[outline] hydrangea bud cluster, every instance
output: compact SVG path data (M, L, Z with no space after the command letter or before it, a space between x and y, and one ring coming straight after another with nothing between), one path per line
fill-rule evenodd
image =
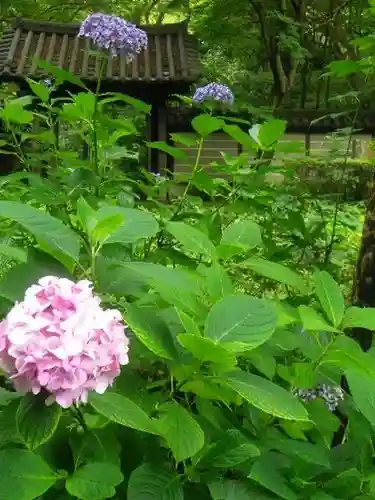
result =
M323 400L328 409L332 412L336 410L340 403L340 402L344 400L344 392L340 387L336 386L331 386L327 384L320 384L315 388L310 389L306 389L294 388L292 391L295 396L299 398L306 403L308 403L314 400L319 397Z
M223 84L215 83L210 83L206 85L198 88L197 88L192 98L193 102L197 103L201 103L207 100L213 100L225 104L232 104L234 101L234 96L232 92L229 87Z
M132 60L138 53L147 48L148 42L148 38L146 32L138 28L133 24L118 16L114 16L101 13L93 13L86 18L81 25L78 35L90 38L98 48L108 49L112 56L116 56L120 53L124 53L128 60Z
M112 309L104 310L100 305L100 299L93 294L91 281L83 280L75 283L67 279L47 276L26 290L24 300L16 304L0 324L0 366L10 377L16 389L23 392L32 391L35 395L43 390L49 393L47 404L55 401L65 409L75 403L87 401L89 391L104 392L113 383L114 379L120 372L120 365L128 364L128 341L120 312Z

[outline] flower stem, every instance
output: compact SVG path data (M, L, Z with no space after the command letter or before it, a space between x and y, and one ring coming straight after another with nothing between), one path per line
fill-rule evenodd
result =
M98 175L99 171L99 163L98 146L97 129L98 119L97 121L98 110L98 106L100 89L102 81L104 66L106 60L104 55L100 63L97 82L95 94L94 108L93 117L93 162L95 171Z

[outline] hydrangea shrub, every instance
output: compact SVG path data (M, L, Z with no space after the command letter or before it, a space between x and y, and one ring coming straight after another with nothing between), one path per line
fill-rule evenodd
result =
M374 497L373 430L375 423L375 376L373 351L364 352L350 334L353 328L375 329L375 311L351 306L345 301L340 285L319 264L305 265L304 256L314 253L318 233L307 233L299 195L289 185L268 186L258 162L249 160L250 149L272 151L285 131L286 123L276 119L245 127L205 112L193 118L194 137L175 133L172 140L198 149L189 178L181 180L144 172L136 183L117 166L118 157L129 155L118 139L131 127L131 120L112 119L106 111L106 99L95 95L100 113L93 117L93 95L83 90L57 110L50 87L30 81L36 98L43 101L47 114L30 110L26 99L6 101L0 112L11 138L23 133L34 119L43 124L34 141L40 145L40 158L52 164L45 177L27 173L28 184L21 181L19 174L7 177L0 204L1 231L6 237L0 251L8 256L0 281L2 321L0 325L0 499L79 500L240 500L244 499L273 500L368 500ZM207 136L223 129L246 148L245 152L217 163L218 179L208 174L199 157ZM98 161L82 160L79 151L58 150L49 138L55 119L74 136L85 138L91 152L96 145ZM117 53L122 45L111 41L127 29L116 21L98 42ZM180 158L185 153L173 145L158 143L149 145ZM110 100L128 101L145 114L150 110L143 102L111 94ZM231 93L210 90L197 96L232 100ZM90 37L104 17L93 17L84 32ZM20 158L29 171L32 157L25 154ZM289 266L279 255L290 251ZM177 187L182 195L172 196Z

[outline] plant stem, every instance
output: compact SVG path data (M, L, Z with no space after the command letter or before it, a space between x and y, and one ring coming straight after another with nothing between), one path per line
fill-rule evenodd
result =
M100 89L103 75L105 60L106 62L104 55L100 63L96 88L95 95L94 107L93 118L93 160L95 172L99 175L99 162L98 147L97 128L97 124L98 106Z
M198 144L199 144L197 154L193 168L191 177L190 178L186 186L177 209L173 215L171 219L172 221L179 214L183 206L188 192L191 186L192 180L199 166L201 156L203 149L204 139L202 136L201 138Z

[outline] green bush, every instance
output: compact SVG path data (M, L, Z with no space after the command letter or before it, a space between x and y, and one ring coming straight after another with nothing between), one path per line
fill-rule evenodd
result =
M133 183L115 162L128 151L117 140L134 132L134 120L113 118L106 112L105 98L85 90L68 99L60 110L43 84L32 82L33 91L44 103L44 115L29 108L30 100L8 100L0 112L12 137L31 137L24 129L38 118L43 122L33 141L44 146L32 160L19 147L18 154L26 170L3 178L0 218L11 221L10 234L20 234L25 239L4 243L3 251L17 261L0 279L0 292L9 313L16 301L24 300L25 289L44 275L75 281L90 279L104 307L119 309L130 341L129 362L108 389L97 387L104 373L88 372L93 385L84 404L78 391L86 382L75 350L82 335L109 343L99 319L92 320L97 303L69 328L64 315L53 316L60 306L71 321L75 313L74 299L63 296L50 305L51 290L38 291L33 307L43 306L42 322L29 324L32 307L19 316L7 316L0 329L0 357L4 376L0 390L0 499L5 500L62 499L104 500L109 498L135 500L261 499L314 500L372 498L374 494L373 440L375 385L373 351L365 353L349 335L353 327L375 329L375 310L352 307L345 300L341 286L325 269L335 269L333 258L337 240L330 245L332 219L326 206L295 184L271 186L264 179L265 169L247 165L247 157L225 158L220 168L229 175L227 179L210 177L200 165L198 155L181 196L164 203L161 196L181 181L144 172L144 179ZM285 131L285 122L269 120L251 138L236 125L203 112L192 121L199 146L211 132L224 128L249 147L270 149ZM90 156L83 160L77 151L61 150L50 130L57 119L89 145ZM38 158L50 165L44 178L27 170ZM69 355L56 350L56 336L70 334ZM74 404L60 405L63 388L77 389ZM165 143L150 144L175 156L184 153ZM208 193L210 201L191 195L190 187ZM36 392L15 392L20 380ZM131 99L133 107L147 113L147 105ZM347 213L338 233L352 224ZM39 334L40 343L28 344L29 336ZM72 378L64 379L62 372L74 367ZM115 94L111 100L126 101L127 96ZM84 361L99 362L92 352ZM66 386L54 384L61 375ZM118 370L108 359L108 370ZM349 385L339 386L343 376ZM31 241L27 252L23 241ZM180 135L180 142L192 139ZM49 348L42 350L46 338Z

